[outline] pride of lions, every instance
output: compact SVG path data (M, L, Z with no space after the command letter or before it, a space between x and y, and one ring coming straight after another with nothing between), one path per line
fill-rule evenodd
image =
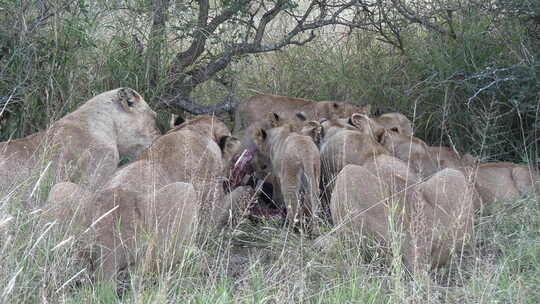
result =
M333 224L332 234L369 236L389 248L396 241L406 267L412 272L442 265L471 238L475 211L497 200L512 200L527 194L540 195L537 172L530 167L511 163L482 163L469 154L463 155L447 147L432 147L414 136L411 122L401 113L388 113L371 118L370 106L331 101L316 101L258 93L237 108L235 137L223 122L211 115L202 115L183 122L178 120L166 134L161 135L156 126L156 116L138 92L128 88L120 88L97 95L72 113L52 124L49 129L21 139L0 143L0 191L3 195L23 186L34 189L45 174L51 173L55 183L48 195L43 218L68 228L70 233L80 244L80 257L85 258L96 279L114 280L121 271L144 260L156 268L165 262L174 265L197 234L220 228L243 215L283 214L285 226L310 236L317 235L322 224ZM133 159L129 164L118 167L120 160L127 157ZM143 257L135 251L143 245L147 248Z

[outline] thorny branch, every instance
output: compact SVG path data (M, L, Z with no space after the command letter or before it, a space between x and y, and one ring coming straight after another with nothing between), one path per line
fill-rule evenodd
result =
M205 114L220 114L224 112L232 112L235 108L238 102L233 97L229 95L220 103L215 105L206 106L202 104L185 97L178 96L175 98L163 99L159 101L169 107L178 107L188 112L196 115Z
M301 4L288 0L265 1L261 0L236 0L220 8L209 0L196 0L197 16L195 24L196 28L191 36L191 42L185 50L177 53L172 63L168 68L170 81L167 86L166 93L159 99L162 104L177 107L192 113L199 113L203 111L232 111L237 104L228 99L212 107L205 107L190 99L192 91L201 84L216 77L233 62L247 55L277 51L293 45L302 46L314 40L318 30L327 26L342 26L350 30L359 29L376 33L380 41L389 44L404 52L402 30L411 24L418 24L426 29L456 38L453 22L453 13L460 8L458 4L433 5L427 2L413 3L397 0L313 0ZM219 35L220 48L208 45L210 40L215 44L215 33L225 29L240 32L240 35ZM278 37L273 29L273 23L283 19L288 20L286 30Z
M433 81L440 74L434 73L405 92L407 95L411 95L417 88L427 85L434 87L438 87L452 83L458 84L463 87L472 87L474 91L471 96L467 98L466 103L469 107L471 102L480 96L480 95L505 83L518 80L515 74L517 69L519 68L519 65L514 65L507 67L493 67L487 68L482 72L470 75L466 75L462 73L455 73L443 80L439 81Z
M214 106L206 107L190 99L190 95L194 88L212 78L229 66L231 62L246 55L276 51L291 45L301 46L312 41L316 38L316 30L331 25L340 25L351 28L359 28L373 25L373 21L369 20L364 23L353 22L347 13L353 10L359 4L359 0L343 1L327 1L313 0L302 10L292 6L290 1L284 0L278 0L269 5L263 1L253 1L239 0L238 4L224 8L212 18L210 11L210 3L205 0L198 0L199 10L197 22L197 27L190 45L186 50L177 54L174 61L169 70L172 81L168 85L167 95L160 98L160 102L169 106L174 106L195 114L207 111L232 111L237 104L230 99L225 100ZM242 38L223 42L224 48L215 55L210 55L207 49L207 43L210 35L231 20L241 20L240 25L244 26ZM288 17L292 20L294 25L289 27L288 31L276 40L269 37L269 25L279 16ZM251 4L247 15L240 14L247 4ZM206 51L206 56L202 59Z

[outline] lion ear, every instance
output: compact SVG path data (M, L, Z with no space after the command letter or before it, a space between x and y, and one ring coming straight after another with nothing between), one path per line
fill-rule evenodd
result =
M352 114L348 121L349 124L359 129L362 129L364 123L366 122L367 118L364 114L359 113L355 113L353 114Z
M136 104L140 102L141 97L137 92L130 88L122 88L118 90L117 96L117 100L120 104L123 109L127 112L132 112Z
M219 141L218 144L223 154L230 155L231 155L237 152L240 147L240 139L239 141L236 137L228 136L222 136Z
M130 88L122 88L118 90L117 101L125 112L132 112L134 107L139 103L140 103L142 98L141 95L134 90Z
M277 127L280 125L281 125L282 118L277 113L273 112L267 114L267 118L270 123L271 127Z
M310 121L305 124L301 131L302 135L310 136L313 139L315 143L319 143L322 132L322 127L320 123L316 121Z
M175 114L171 114L170 125L170 127L171 129L176 127L176 126L180 125L185 122L185 119L180 115Z
M259 146L260 146L266 141L267 137L267 133L264 129L260 128L257 128L254 132L253 139L256 145Z
M297 116L295 117L301 121L306 121L307 119L307 118L304 112L297 112L295 116Z
M385 135L386 131L384 128L377 128L373 133L374 136L376 141L381 144L384 144Z

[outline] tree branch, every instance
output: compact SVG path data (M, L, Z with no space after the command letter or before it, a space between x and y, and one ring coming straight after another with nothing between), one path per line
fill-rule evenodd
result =
M153 4L153 17L152 24L149 36L148 46L145 59L146 65L146 77L148 81L148 87L154 87L156 85L160 70L161 56L161 51L166 33L167 15L167 10L169 6L169 0L155 0ZM137 44L138 44L142 56L143 49L142 45L135 35L133 35Z
M411 22L419 24L433 31L450 36L450 37L455 38L455 33L445 29L437 24L429 21L429 19L433 17L438 12L432 12L426 16L418 14L412 10L408 7L400 0L391 0L393 4L395 9L405 18ZM440 10L440 12L447 12L447 8L443 10Z
M241 7L249 3L249 0L244 0L236 6L224 8L221 13L209 22L208 23L209 11L209 4L208 0L198 0L199 4L198 26L199 28L195 31L192 42L189 48L185 51L177 54L174 62L172 66L172 73L176 75L182 73L186 67L190 65L197 60L202 53L204 52L207 39L218 27L238 12Z
M265 32L267 24L276 17L281 10L282 10L283 6L286 2L287 1L279 0L274 7L266 12L262 17L259 23L259 25L256 31L254 42L256 44L260 44L262 41L263 36Z
M345 11L358 5L359 0L350 0L336 4L331 4L323 0L312 0L302 13L297 14L295 8L290 10L287 5L289 2L285 0L278 0L271 2L260 2L256 9L257 13L250 12L244 17L243 22L234 22L241 25L246 35L232 37L216 55L212 55L210 50L205 50L206 40L220 25L235 17L242 19L242 15L236 15L241 9L241 4L247 4L249 0L238 0L242 2L225 8L213 19L205 25L200 19L209 17L202 12L208 11L200 6L199 13L199 28L193 38L193 42L188 50L178 54L171 68L173 81L169 85L168 96L177 96L164 102L182 108L191 113L206 113L210 111L226 111L233 108L229 102L223 102L215 106L203 106L189 99L190 94L194 88L210 79L229 66L231 62L247 54L252 54L276 51L290 45L300 46L310 42L316 37L314 30L330 25L342 25L352 28L366 27L374 24L370 22L358 24L343 17ZM269 25L280 13L287 14L295 23L289 31L277 41L272 43L264 43L264 37ZM203 59L199 58L205 51L208 56ZM311 32L304 37L304 32ZM200 5L205 1L199 0ZM191 70L186 70L189 66Z
M221 102L219 104L206 106L200 103L184 97L180 96L175 96L177 97L163 98L158 101L168 107L176 108L180 108L190 113L195 115L208 114L220 114L226 112L230 113L234 111L238 103L232 96L228 96Z

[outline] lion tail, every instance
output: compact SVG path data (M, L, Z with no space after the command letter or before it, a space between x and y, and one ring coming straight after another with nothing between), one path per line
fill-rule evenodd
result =
M317 169L313 164L306 160L304 160L303 163L302 170L300 170L299 175L300 194L302 198L303 208L305 208L309 216L319 216L319 191L320 193L319 184L319 180L320 174Z

